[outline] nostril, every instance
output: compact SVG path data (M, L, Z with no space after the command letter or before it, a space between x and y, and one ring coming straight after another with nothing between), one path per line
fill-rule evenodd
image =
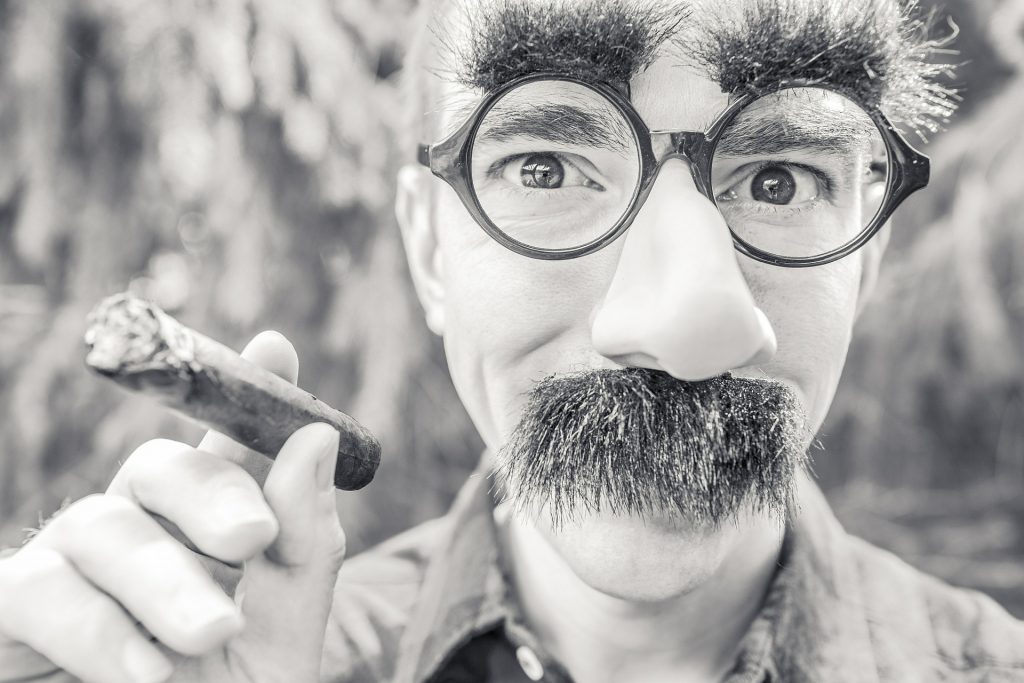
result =
M744 293L731 290L705 290L653 306L642 305L634 300L621 300L603 307L592 329L592 339L595 350L619 365L661 370L679 379L690 381L702 380L736 369L765 363L775 355L777 344L774 331L766 315Z

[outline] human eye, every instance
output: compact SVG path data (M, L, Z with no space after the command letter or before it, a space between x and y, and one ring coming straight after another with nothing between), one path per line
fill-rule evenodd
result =
M788 161L766 161L752 164L746 164L732 173L733 181L725 190L716 196L716 202L740 204L759 211L783 211L790 209L806 208L820 200L827 200L831 195L835 185L828 172L810 165Z
M489 177L499 179L520 189L547 191L574 188L582 188L598 191L604 191L604 186L594 178L598 175L592 164L579 155L554 152L533 152L505 157L492 164L488 172Z

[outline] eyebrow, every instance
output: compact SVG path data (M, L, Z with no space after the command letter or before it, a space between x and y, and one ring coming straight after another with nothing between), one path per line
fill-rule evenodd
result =
M492 109L477 135L476 142L503 142L513 139L529 138L559 144L595 147L621 153L628 149L627 140L633 136L623 122L601 112L588 110L565 104L553 104L529 109L510 108L501 110Z
M862 150L870 150L871 129L853 122L830 117L824 121L788 117L778 118L749 116L740 117L729 126L728 133L720 138L714 153L726 156L741 156L781 154L798 150L812 150L845 154L853 155Z
M900 42L907 18L860 11L836 12L831 4L784 0L751 0L737 15L705 10L696 17L687 0L665 0L646 5L628 0L575 0L565 3L536 4L512 0L483 5L464 0L454 4L469 37L466 46L441 38L456 83L489 92L520 76L550 71L592 82L625 83L649 67L660 47L670 43L681 61L694 63L707 71L726 93L758 92L798 80L843 88L867 106L879 105L891 78L899 78Z
M650 3L638 3L633 0L573 0L563 3L536 3L513 0L487 4L465 1L456 4L454 20L463 30L439 28L440 43L455 80L464 86L490 92L519 77L542 72L558 73L594 83L626 83L652 63L657 50L677 32L689 13L683 0L660 0ZM469 38L463 45L444 37L444 32L452 36L462 33Z
M740 130L737 134L722 138L715 150L715 154L727 157L747 157L755 155L777 155L804 150L845 154L850 154L853 162L853 156L861 147L866 148L866 136L846 135L839 131L829 132L816 127L805 126L778 128L762 128L756 125L751 125L749 130Z
M802 2L795 0L752 0L735 16L718 15L696 28L698 36L688 48L692 56L728 94L756 93L794 82L801 82L838 88L868 107L879 105L890 84L890 76L899 80L899 59L907 57L899 52L910 20L888 7L883 11L837 11L832 3Z

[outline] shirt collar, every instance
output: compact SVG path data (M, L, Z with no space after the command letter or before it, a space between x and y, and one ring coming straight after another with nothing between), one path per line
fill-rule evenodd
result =
M449 656L474 637L503 623L505 616L505 583L500 569L489 477L486 458L459 492L448 515L451 525L449 532L433 551L424 577L420 595L401 641L394 683L420 683L427 680Z
M829 680L835 683L874 683L879 680L856 560L850 546L851 540L839 524L819 488L806 477L801 477L798 495L800 510L787 526L783 566L774 579L763 608L743 642L736 675L730 681L762 680L766 671L777 680ZM421 683L428 680L449 657L476 636L500 626L511 616L505 602L506 588L500 567L488 469L483 464L469 479L456 498L448 517L451 525L427 567L419 599L402 639L395 683Z
M829 680L836 683L857 682L878 683L879 677L869 625L868 601L859 577L860 567L851 538L836 519L820 489L805 475L799 481L798 496L800 511L787 527L788 550L785 567L778 575L769 594L779 603L774 617L771 657L773 668L786 674L785 680Z

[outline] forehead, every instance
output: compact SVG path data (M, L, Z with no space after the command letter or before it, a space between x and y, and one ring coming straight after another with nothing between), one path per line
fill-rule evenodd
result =
M863 0L871 6L853 10L857 3L809 0L577 0L447 0L443 21L436 25L442 112L462 114L479 96L521 76L542 72L564 73L587 81L631 83L634 103L652 127L694 127L696 118L706 122L712 111L719 111L730 95L767 89L799 79L840 87L866 106L879 102L886 70L886 48L894 36L885 34L885 23L871 18L874 11L893 0ZM682 116L690 123L682 125L678 116L664 121L671 111L680 116L679 103L685 101L687 109L704 109L703 114Z

